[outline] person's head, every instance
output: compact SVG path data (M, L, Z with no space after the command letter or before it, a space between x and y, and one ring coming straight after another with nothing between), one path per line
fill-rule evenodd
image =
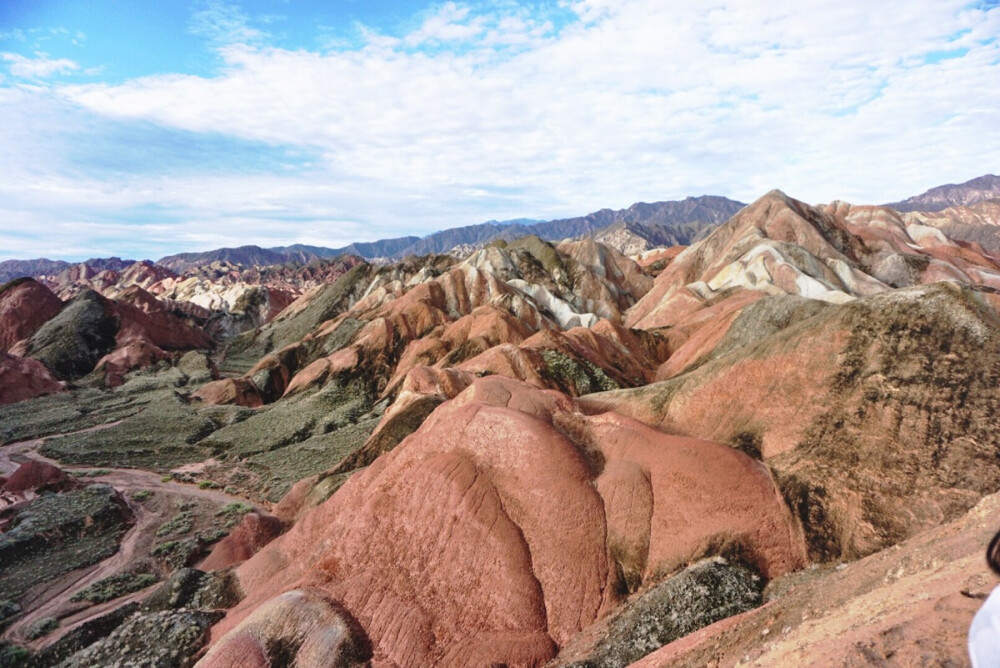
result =
M991 540L987 549L986 557L987 563L992 571L1000 576L1000 531L998 531Z

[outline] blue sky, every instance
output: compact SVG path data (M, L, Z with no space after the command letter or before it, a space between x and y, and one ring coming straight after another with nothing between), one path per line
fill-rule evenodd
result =
M0 137L0 259L44 256L74 260L94 256L158 257L175 252L254 243L266 246L299 243L333 246L504 218L554 218L690 195L718 194L748 201L777 186L806 201L884 202L1000 169L996 157L1000 148L1000 8L997 1L913 0L908 2L709 0L697 3L667 3L660 0L556 0L428 3L371 0L285 1L8 0L0 4Z

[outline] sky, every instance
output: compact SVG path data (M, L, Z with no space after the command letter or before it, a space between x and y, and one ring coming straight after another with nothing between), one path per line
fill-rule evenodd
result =
M332 247L495 220L562 218L644 202L713 194L750 202L775 187L807 202L877 203L902 199L933 187L1000 171L1000 0L702 0L563 0L459 2L360 0L0 0L0 258L160 257L171 253L250 244L269 246L303 243Z

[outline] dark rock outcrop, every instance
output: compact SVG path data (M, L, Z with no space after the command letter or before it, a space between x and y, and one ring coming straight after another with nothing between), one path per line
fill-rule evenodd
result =
M185 668L192 665L192 656L207 641L209 627L222 616L222 612L182 609L169 611L144 613L133 616L107 636L61 662L57 668L81 668L97 666L155 666L159 668Z
M700 562L640 593L619 612L588 629L563 650L551 665L569 668L623 668L665 645L718 621L761 606L764 581L749 569L718 558Z
M58 377L74 381L90 372L101 358L113 350L120 323L112 311L109 302L94 291L86 291L71 300L59 314L49 320L32 335L27 347L27 355L42 362Z

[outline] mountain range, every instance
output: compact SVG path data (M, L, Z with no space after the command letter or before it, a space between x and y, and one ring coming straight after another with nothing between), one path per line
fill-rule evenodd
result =
M547 221L524 219L497 221L439 231L422 238L410 236L367 242L357 242L344 247L332 248L299 244L266 248L253 245L171 255L160 258L156 263L177 272L218 262L246 267L308 262L350 254L369 260L397 260L408 256L457 251L466 253L498 239L511 240L533 233L546 241L587 236L609 243L630 254L656 247L691 244L736 213L745 204L720 196L700 196L682 200L635 204L623 210L604 209L581 217ZM986 220L996 220L990 201L1000 199L1000 176L984 175L959 184L949 184L933 188L920 195L885 205L901 212L947 213L934 224L948 227L955 238L980 243L986 247L1000 249L1000 234L993 223L983 226L984 215L977 215L977 209L946 211L954 207L978 207L986 210ZM0 261L0 282L27 275L33 277L55 275L67 269L72 263L56 260L34 259ZM110 258L89 260L83 263L98 271L108 268L120 269L132 261Z
M981 558L1000 511L1000 436L991 424L1000 407L1000 258L981 245L948 236L949 225L995 226L988 201L921 213L839 202L811 205L775 189L699 232L689 245L621 252L615 243L635 248L655 209L592 214L560 229L585 232L556 241L544 240L536 223L508 229L537 232L458 251L368 262L354 255L267 267L242 267L231 254L180 272L147 261L99 271L78 264L43 279L20 278L0 286L0 655L30 657L30 665L299 666L509 665L513 666L964 665L969 621L994 584Z
M407 256L446 253L455 248L469 250L499 239L512 240L532 234L546 240L558 240L571 237L593 236L616 225L629 226L633 232L657 245L666 239L683 244L689 243L705 230L724 221L741 208L743 204L723 197L704 196L650 204L640 202L620 211L605 209L581 217L543 222L521 219L500 222L496 221L439 231L423 238L403 237L367 243L356 243L337 249L302 245L263 249L253 246L196 253L185 253L162 258L156 263L178 271L218 261L229 261L238 264L276 264L282 262L307 262L311 260L335 257L342 254L354 254L366 259L400 259Z

